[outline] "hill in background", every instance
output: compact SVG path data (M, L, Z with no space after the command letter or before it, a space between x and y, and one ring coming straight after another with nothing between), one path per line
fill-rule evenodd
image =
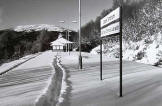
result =
M56 27L53 25L46 25L40 24L42 25L33 25L19 26L15 28L11 29L1 30L0 33L0 63L1 63L19 58L25 55L39 52L43 52L43 51L51 49L50 44L50 43L58 38L59 33L61 33L65 36L62 36L65 38L67 30L67 29ZM77 34L74 30L73 32L70 32L70 41L77 41Z
M160 0L142 0L138 1L134 0L130 0L128 3L128 0L125 0L123 3L123 54L123 58L127 60L136 61L148 64L157 65L161 64L162 60L162 9L162 1ZM110 56L118 58L119 56L119 41L110 37L108 37L104 44L105 54L109 55ZM94 32L100 32L100 27L99 29L100 24L98 20L99 20L105 16L114 8L118 7L118 5L122 3L121 2L120 0L114 0L114 5L112 9L104 10L102 13L95 21L92 21L89 23L98 25L99 26L95 28L88 32L84 31L83 34L86 36L84 32L88 33L92 33L92 37L94 35L99 37L99 35L95 34L94 34ZM85 28L91 24L88 23L87 25L82 28L85 30L88 28Z

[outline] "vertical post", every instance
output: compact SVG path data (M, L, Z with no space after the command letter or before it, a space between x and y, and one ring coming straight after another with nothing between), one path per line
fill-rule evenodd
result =
M102 38L100 41L100 80L102 80Z
M79 69L82 69L82 62L81 49L81 0L79 0Z
M119 37L120 41L120 92L119 90L120 94L120 97L124 96L122 94L122 5L120 8L120 36L119 34L120 38Z
M70 56L69 44L68 42L68 51L68 52ZM68 31L68 40L69 42L69 29Z

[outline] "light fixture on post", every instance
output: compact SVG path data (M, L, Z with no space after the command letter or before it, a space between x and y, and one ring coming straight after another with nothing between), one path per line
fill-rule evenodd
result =
M72 21L72 23L77 23L77 21Z
M65 21L61 20L63 21L59 21L59 26L61 29L60 23L65 23ZM63 32L62 30L61 32Z

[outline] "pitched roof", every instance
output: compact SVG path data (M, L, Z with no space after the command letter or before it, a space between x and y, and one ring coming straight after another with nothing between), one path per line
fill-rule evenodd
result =
M60 34L58 38L59 39L54 40L56 41L51 42L51 46L57 45L61 45L64 46L65 44L74 43L72 42L67 40L62 37L62 34Z

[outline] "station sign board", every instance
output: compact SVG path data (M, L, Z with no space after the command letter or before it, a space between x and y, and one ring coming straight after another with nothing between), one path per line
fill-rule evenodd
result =
M116 20L120 18L120 7L119 7L113 11L106 16L102 19L101 18L101 22L100 26L101 28Z

